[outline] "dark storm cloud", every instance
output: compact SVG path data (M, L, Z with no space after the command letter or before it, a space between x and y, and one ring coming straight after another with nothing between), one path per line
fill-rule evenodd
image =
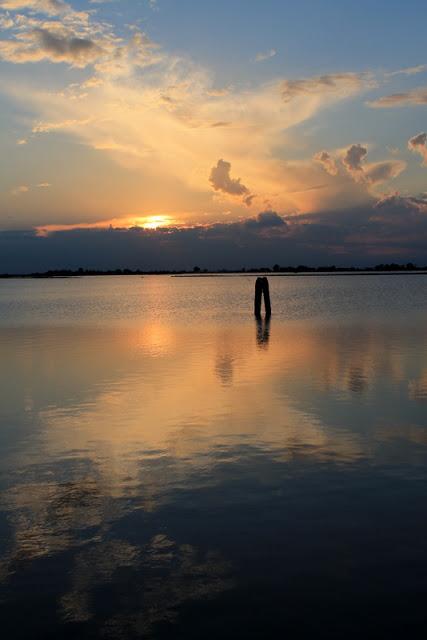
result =
M20 273L60 268L89 268L108 269L112 268L171 269L190 269L195 265L208 268L235 268L279 264L283 265L308 264L364 265L387 261L414 261L420 264L427 264L427 199L394 195L375 202L338 212L326 211L304 215L283 217L273 211L266 211L253 218L238 222L206 225L187 228L167 228L154 230L134 229L80 229L53 232L46 236L38 236L35 231L0 231L0 272Z

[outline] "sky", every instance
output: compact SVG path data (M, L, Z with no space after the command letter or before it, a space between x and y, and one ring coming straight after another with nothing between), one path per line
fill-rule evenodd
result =
M427 55L425 51L426 4L420 1L351 0L202 0L0 0L0 272L18 272L59 268L191 268L195 263L207 268L302 264L366 265L381 262L427 262Z

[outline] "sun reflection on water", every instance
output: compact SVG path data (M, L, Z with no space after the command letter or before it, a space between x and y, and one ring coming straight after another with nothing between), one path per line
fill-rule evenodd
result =
M349 473L366 465L374 467L387 460L390 443L397 437L407 444L390 450L390 460L407 459L412 446L427 445L424 423L427 330L419 326L414 350L414 335L371 323L363 326L311 326L272 321L249 324L174 325L152 321L136 327L25 328L2 331L3 379L6 394L2 412L25 426L21 437L5 451L0 510L6 516L11 535L0 559L0 582L11 584L32 567L54 558L70 578L57 591L58 610L63 624L88 624L101 618L104 637L149 633L161 622L171 624L178 616L180 607L195 601L215 598L237 586L233 559L214 545L193 538L205 500L226 509L285 499L299 477L337 468ZM113 588L123 592L122 605L107 615L99 609L94 594L100 589L110 597ZM177 512L190 513L197 503L196 520L173 528ZM131 598L125 584L133 584Z

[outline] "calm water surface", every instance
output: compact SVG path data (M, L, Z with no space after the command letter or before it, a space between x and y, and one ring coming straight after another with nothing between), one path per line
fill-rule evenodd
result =
M5 638L156 638L297 638L424 637L426 624L427 560L427 275L270 278L273 304L272 323L256 323L252 316L253 277L200 278L136 277L0 281L0 594L1 628Z

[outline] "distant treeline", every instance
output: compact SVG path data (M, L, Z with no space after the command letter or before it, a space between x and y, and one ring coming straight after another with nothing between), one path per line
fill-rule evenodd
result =
M195 265L192 270L144 270L118 269L110 270L88 269L79 268L78 270L60 269L48 270L50 271L24 274L0 274L0 278L66 278L92 276L112 276L133 275L137 276L152 275L194 275L237 274L265 273L278 274L309 274L322 273L326 274L343 273L361 273L392 272L396 273L405 272L427 272L427 266L420 267L410 262L405 264L389 263L379 264L372 267L341 267L334 265L311 267L305 265L291 266L283 266L276 264L272 267L256 267L236 269L225 269L209 270Z

